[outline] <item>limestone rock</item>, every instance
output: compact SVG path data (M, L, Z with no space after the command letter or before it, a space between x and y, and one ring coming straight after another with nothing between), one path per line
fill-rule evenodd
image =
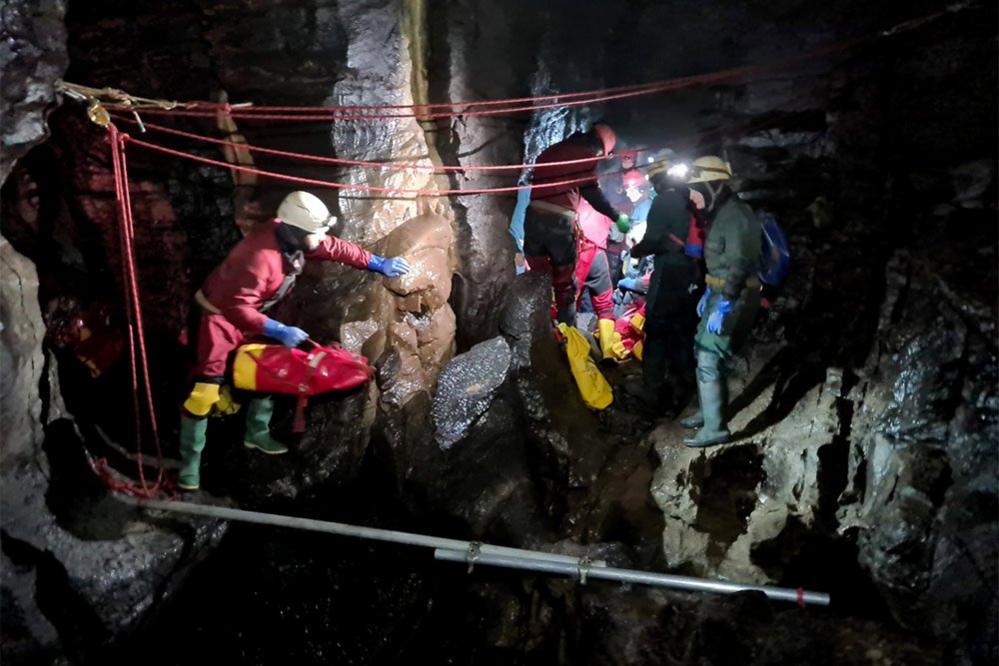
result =
M16 160L48 135L45 115L56 101L55 81L62 76L69 63L66 49L65 0L55 0L39 3L28 0L11 0L4 5L0 30L0 76L3 80L2 93L2 147L0 161L0 185L6 180Z
M7 459L30 453L41 444L42 436L40 382L46 366L41 344L46 333L38 302L38 277L34 264L15 250L6 239L0 236L0 333L0 365L3 369L4 380L0 395L0 420L3 424L3 439L0 445L0 458Z
M442 449L447 450L465 435L468 429L489 407L497 391L507 378L511 359L510 347L503 338L498 337L477 345L467 352L456 356L442 372L434 400L433 413L437 440Z

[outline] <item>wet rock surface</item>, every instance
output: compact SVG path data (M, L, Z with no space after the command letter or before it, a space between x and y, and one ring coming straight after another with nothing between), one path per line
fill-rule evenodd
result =
M50 440L60 441L60 447L30 457L4 458L2 545L5 561L13 566L4 568L2 584L4 603L4 658L12 663L34 663L40 655L66 655L81 662L105 656L140 625L161 602L176 590L194 562L200 560L221 540L227 526L219 521L178 519L171 515L150 517L111 497L94 477L79 476L85 468L82 443L72 441L65 421L49 427L65 432L65 439L50 431Z
M45 360L41 346L45 331L38 303L38 277L35 265L14 249L6 239L0 236L0 266L2 270L0 286L0 362L7 378L0 393L0 415L5 429L1 451L3 457L22 455L33 450L43 441L41 405L39 385L44 372Z
M977 150L943 113L927 113L923 138L933 144L943 166L933 174L906 168L902 187L870 166L887 150L905 154L917 149L912 136L882 136L874 122L912 122L891 100L937 94L934 87L918 90L906 84L872 103L872 72L854 68L832 89L792 85L800 93L795 114L777 115L785 93L751 83L733 93L751 97L768 130L749 132L727 144L746 199L776 212L789 233L795 258L791 276L757 324L750 346L730 364L732 444L703 451L684 449L679 427L663 424L650 436L661 462L653 480L653 493L665 519L664 560L685 570L833 591L833 603L851 614L894 623L938 646L945 660L968 664L990 660L996 653L996 631L977 619L994 616L996 547L984 545L995 528L996 477L995 412L986 407L995 395L996 352L993 232L986 229L995 216L969 212L994 197L983 184L988 169L963 159ZM879 210L869 205L876 192L888 193ZM982 193L957 207L961 191ZM881 152L873 153L868 140L881 135ZM901 211L911 225L894 224L894 211ZM987 278L987 282L968 282L970 272ZM836 113L816 113L823 105L838 109ZM954 543L970 544L959 556Z
M16 160L49 134L44 118L56 101L55 81L62 76L68 65L64 17L67 3L63 0L41 3L13 0L6 3L0 21L0 70L4 83L2 87L2 156L0 160L0 184L6 180Z
M403 254L418 271L396 281L340 266L311 266L275 316L367 356L377 370L374 382L353 394L311 399L305 436L290 434L291 401L280 400L274 429L293 449L282 459L256 455L241 446L241 417L211 422L204 486L249 508L587 555L622 565L834 591L833 609L800 611L747 595L714 598L557 580L429 562L429 553L248 527L231 528L137 515L108 499L90 480L80 444L66 421L49 424L45 449L39 449L39 421L60 411L49 387L61 383L86 445L124 472L135 464L100 441L131 442L127 365L94 380L61 355L58 374L39 372L37 330L23 349L2 333L26 392L30 436L14 447L30 456L4 468L3 660L116 659L142 652L154 663L189 663L195 642L209 660L255 664L419 661L458 663L989 663L996 658L996 206L994 8L954 6L921 31L777 75L595 107L550 109L533 115L282 126L240 122L239 131L257 145L364 159L473 165L530 161L545 146L602 117L630 144L673 142L679 151L722 153L733 163L745 200L775 211L792 241L794 269L732 367L734 444L702 451L683 449L676 424L660 422L651 433L618 390L614 406L597 416L583 407L547 318L550 284L544 276L514 276L507 228L513 197L395 198L356 192L319 192L341 219L336 232L384 256ZM144 0L136 3L72 2L68 7L70 79L171 98L314 105L424 102L544 94L677 76L787 57L909 18L922 8L794 1L752 5L546 2L255 1L195 2L172 8ZM143 300L153 348L155 388L168 455L174 452L176 406L183 397L185 351L176 342L188 319L190 294L237 240L250 209L271 210L288 188L260 182L236 189L230 175L130 150ZM72 107L54 113L52 140L22 156L3 189L3 235L38 268L41 305L66 292L87 303L117 302L121 279L104 135ZM399 188L476 187L509 184L523 173L335 171L257 155L257 165L303 176ZM456 352L501 348L486 388L443 450L433 431L463 398L437 379ZM53 73L23 95L30 113L12 127L37 130ZM218 550L181 586L189 565L222 540ZM176 121L176 127L212 133L211 123ZM25 52L50 71L60 57ZM607 371L613 383L635 373L626 366ZM4 283L4 311L20 297ZM218 150L177 144L216 159ZM61 40L60 25L36 40Z
M441 374L433 409L435 436L442 449L447 450L466 433L468 429L490 406L495 394L506 378L510 364L510 348L503 338L495 338L472 347L469 351L454 358Z
M996 364L993 319L962 316L962 310L974 303L974 297L954 294L934 266L901 260L889 264L887 309L882 319L884 341L870 358L862 380L852 393L858 405L853 428L865 434L851 446L848 468L853 474L840 512L844 530L858 529L859 561L870 571L900 623L944 637L958 635L968 642L959 653L962 658L979 658L995 650L986 618L995 614L995 598L985 591L996 589L997 541L995 509L999 504L999 484L992 473L999 462L996 449L997 423L992 405L996 402ZM894 289L931 295L927 300L892 298Z

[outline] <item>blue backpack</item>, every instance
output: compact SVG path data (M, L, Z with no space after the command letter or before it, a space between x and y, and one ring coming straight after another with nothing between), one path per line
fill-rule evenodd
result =
M758 276L763 283L775 287L780 285L787 277L790 267L790 260L789 245L786 237L779 225L776 217L771 213L764 211L760 211L756 213L761 225L761 250Z

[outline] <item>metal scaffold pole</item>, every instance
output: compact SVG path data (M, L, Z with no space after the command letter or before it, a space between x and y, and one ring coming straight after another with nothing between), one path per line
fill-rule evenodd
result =
M342 523L183 502L139 499L123 496L121 500L142 509L182 513L217 519L304 530L414 546L433 548L436 560L466 563L470 572L475 564L576 577L584 584L589 578L664 587L688 591L719 593L732 593L751 590L761 592L773 600L795 602L799 604L830 605L830 596L824 593L794 589L727 582L652 572L607 567L606 562L587 558L487 544Z

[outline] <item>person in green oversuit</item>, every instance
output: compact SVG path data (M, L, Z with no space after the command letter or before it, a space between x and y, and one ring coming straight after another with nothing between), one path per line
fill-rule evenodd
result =
M732 171L728 163L716 156L705 156L693 161L688 185L704 195L709 221L709 228L704 247L704 256L707 272L705 293L697 305L697 313L700 318L694 342L697 387L700 409L698 415L680 422L686 428L699 428L697 434L683 441L689 447L707 447L727 442L730 438L725 411L727 401L725 375L725 363L742 344L751 328L759 307L761 284L757 275L761 246L761 227L752 209L737 197L731 187Z

